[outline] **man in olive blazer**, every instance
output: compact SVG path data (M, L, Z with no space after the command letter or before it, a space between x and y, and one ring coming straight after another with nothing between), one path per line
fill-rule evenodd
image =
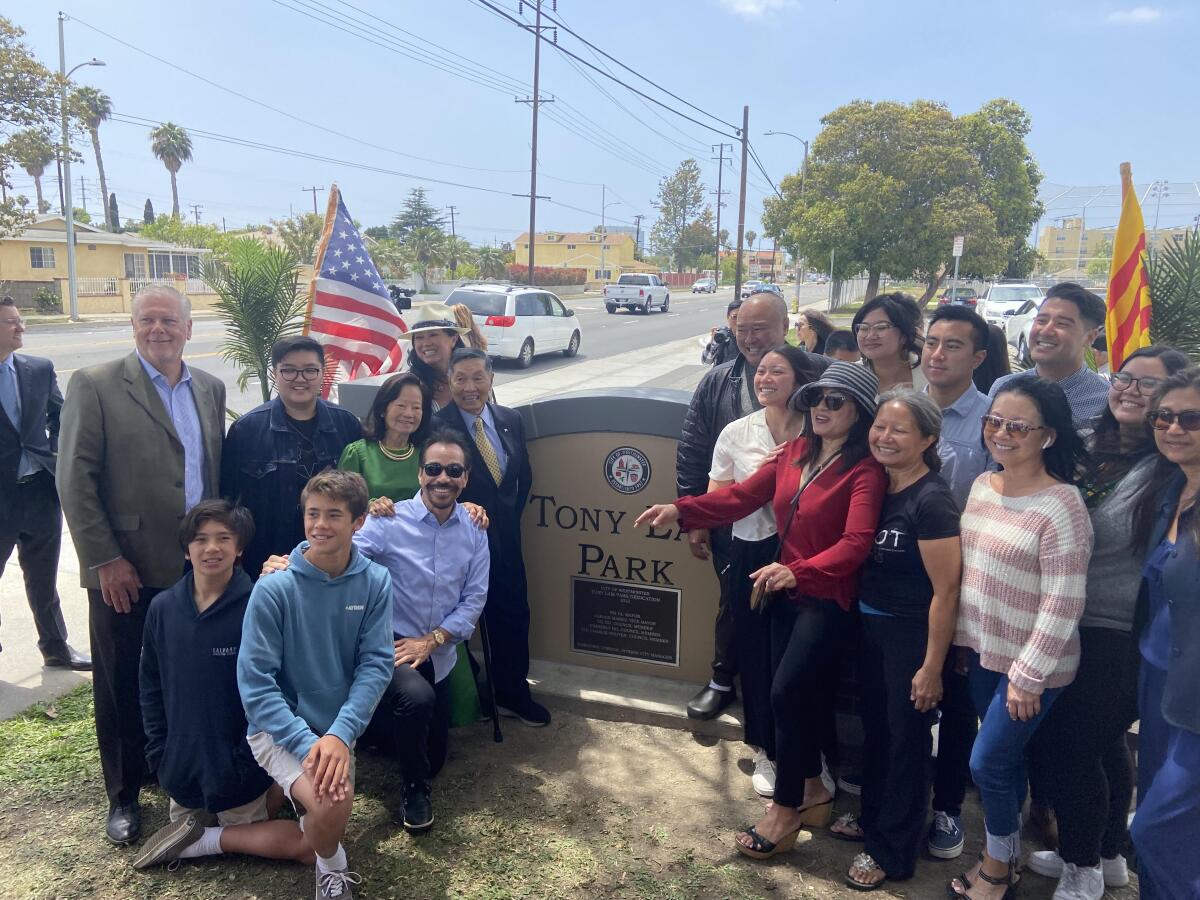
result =
M96 729L110 807L106 833L115 844L134 842L140 833L139 789L146 773L138 680L144 618L151 598L181 578L185 560L177 538L180 521L195 502L217 495L225 410L225 388L219 379L183 364L183 349L191 334L190 303L172 288L150 287L134 298L132 320L136 350L124 358L78 370L70 380L61 416L58 471L59 495L80 563L81 581L89 596L89 624L93 656Z

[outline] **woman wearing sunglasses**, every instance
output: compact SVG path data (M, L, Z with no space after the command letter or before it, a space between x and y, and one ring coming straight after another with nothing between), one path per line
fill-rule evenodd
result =
M1138 809L1130 832L1138 853L1140 896L1145 900L1200 897L1200 867L1196 860L1195 840L1200 831L1200 651L1200 519L1196 502L1200 489L1200 367L1190 367L1165 380L1147 417L1160 455L1151 483L1134 517L1135 546L1149 547L1135 627L1141 658L1138 699L1140 715L1138 766Z
M927 395L903 387L884 394L870 431L870 452L887 471L889 483L873 547L861 574L858 595L863 629L858 671L861 688L861 714L865 736L861 816L845 815L833 827L834 836L846 840L865 840L864 851L854 859L845 882L858 890L873 890L888 880L911 879L925 831L932 743L931 730L942 694L942 671L956 622L961 571L960 512L949 485L936 473L942 464L937 452L942 416L940 408Z
M1061 387L1037 377L1013 381L1000 390L983 420L983 440L1001 471L983 473L973 484L961 521L963 568L959 617L953 644L967 649L967 671L972 698L982 720L971 758L971 773L981 795L986 829L985 850L977 864L947 885L948 896L988 900L1012 897L1020 851L1020 811L1026 791L1025 747L1063 688L1073 680L1079 659L1078 624L1084 605L1086 572L1092 544L1092 531L1082 496L1072 482L1087 453L1073 426L1071 409Z
M882 467L869 455L868 434L876 406L878 381L865 367L833 361L820 378L800 392L799 405L808 412L802 434L745 481L710 493L652 507L637 518L636 525L664 526L677 521L684 527L714 527L732 523L771 502L781 543L779 560L750 573L754 592L777 592L770 601L773 677L771 692L776 748L776 779L773 803L758 822L735 837L738 851L761 860L792 848L802 826L823 827L830 819L833 797L821 780L821 748L832 722L838 668L852 637L858 572L874 541L886 480Z
M1053 705L1030 744L1030 777L1037 795L1047 797L1056 812L1060 849L1033 852L1028 867L1039 874L1059 879L1060 892L1067 897L1100 900L1106 888L1127 885L1129 878L1123 852L1127 839L1127 816L1133 793L1132 763L1124 737L1137 716L1137 667L1131 634L1146 547L1133 547L1133 513L1139 498L1146 493L1158 454L1146 417L1154 396L1167 377L1187 367L1188 357L1173 348L1153 345L1131 353L1112 377L1105 411L1096 419L1089 441L1090 459L1081 480L1095 538L1087 573L1086 600L1079 630L1080 664L1075 678Z
M922 390L926 383L919 367L922 344L923 315L913 297L901 292L894 292L877 296L863 305L853 318L852 325L865 366L876 375L882 393L897 387L912 387Z

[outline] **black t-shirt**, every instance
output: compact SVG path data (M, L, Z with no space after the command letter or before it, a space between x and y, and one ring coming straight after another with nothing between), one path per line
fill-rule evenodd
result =
M315 437L318 427L318 417L314 415L311 419L297 420L285 414L288 425L296 433L297 454L296 477L302 489L312 476L316 474L317 458L315 448Z
M875 542L862 571L859 592L860 601L883 613L904 617L926 617L933 596L933 588L919 551L918 541L942 539L960 535L960 511L948 484L940 475L931 472L900 492L886 494Z

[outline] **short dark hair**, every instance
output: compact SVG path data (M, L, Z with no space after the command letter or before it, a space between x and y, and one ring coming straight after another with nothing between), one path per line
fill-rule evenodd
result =
M726 315L736 311L740 308L743 302L741 298L735 298L727 304L726 311Z
M369 501L368 489L365 481L360 474L337 469L326 469L313 476L307 483L301 494L301 508L305 507L309 496L318 494L346 504L352 517L356 519L366 515Z
M487 352L481 349L468 347L461 347L453 351L450 362L448 367L448 371L452 371L460 363L472 360L479 360L483 361L485 369L488 373L492 373L494 369L491 357Z
M852 327L856 327L863 322L866 316L877 309L882 309L893 326L901 331L902 338L902 347L910 357L916 357L918 363L922 348L922 337L923 313L913 297L903 292L897 291L878 295L865 303L855 314L852 321Z
M1065 393L1060 385L1039 377L1016 377L1004 383L993 398L989 411L999 397L1006 394L1015 393L1027 397L1037 408L1045 426L1054 430L1056 434L1053 445L1042 450L1043 461L1047 472L1056 479L1067 484L1074 484L1087 463L1088 454L1083 441L1075 428L1071 408ZM1030 434L1031 439L1039 439L1036 434Z
M13 297L6 295L0 298L0 306L16 306L16 303Z
M229 529L236 537L239 552L245 549L255 535L255 526L252 514L247 508L225 499L212 499L199 502L184 516L179 528L179 541L185 553L201 528L210 521L219 523Z
M323 346L317 341L309 336L295 335L282 338L275 342L271 349L271 367L278 366L284 357L290 353L299 351L316 353L323 366L325 358Z
M935 324L941 321L955 321L968 323L971 327L974 349L977 352L988 348L988 324L985 319L976 312L964 306L956 305L946 305L937 307L929 321L927 331Z
M465 468L469 471L471 467L471 455L467 437L460 431L444 426L439 426L432 431L420 447L419 462L424 465L426 454L429 448L437 444L449 444L457 446L461 449L464 459Z
M398 398L404 388L411 385L417 387L422 396L421 421L416 430L410 436L410 446L420 447L433 422L432 400L429 390L417 375L411 372L404 372L392 376L381 385L374 398L368 414L362 421L364 438L368 441L382 441L387 434L386 417L387 407Z
M850 329L838 329L831 332L825 340L824 354L828 356L839 350L844 350L858 352L857 338Z
M1071 282L1062 282L1054 286L1047 292L1046 299L1061 299L1070 302L1076 306L1081 318L1096 328L1104 324L1107 312L1105 303L1095 294L1087 290L1078 284Z

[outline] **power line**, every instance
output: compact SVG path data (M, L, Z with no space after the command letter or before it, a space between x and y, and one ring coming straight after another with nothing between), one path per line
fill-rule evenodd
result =
M751 158L754 162L759 170L766 179L772 190L780 199L784 199L782 195L760 161L752 145L748 145L749 153Z

